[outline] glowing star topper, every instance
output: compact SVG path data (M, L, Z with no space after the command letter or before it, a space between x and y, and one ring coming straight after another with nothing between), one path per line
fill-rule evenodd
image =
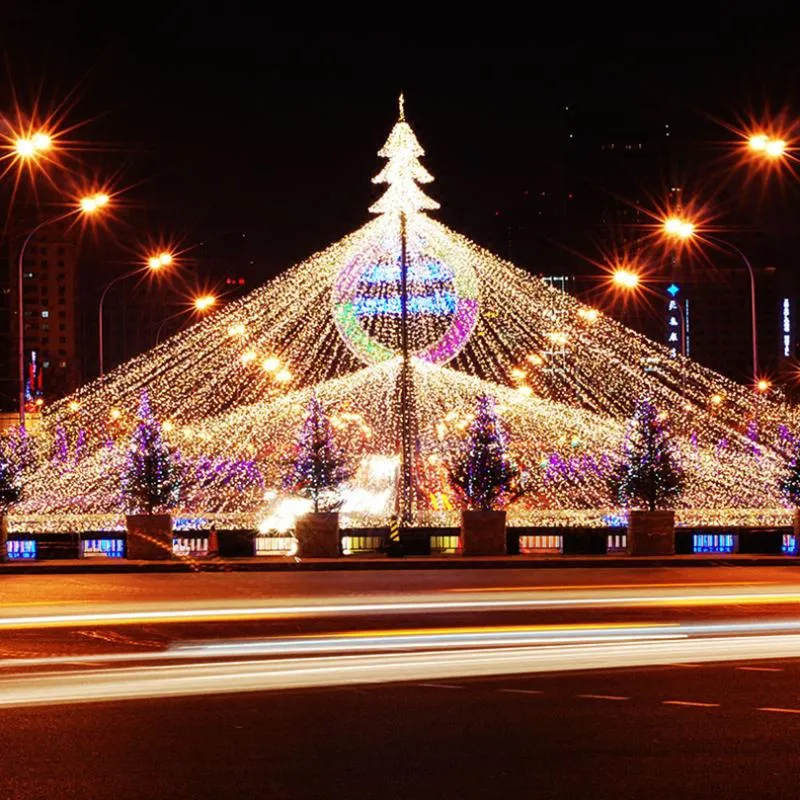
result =
M419 187L418 183L429 183L433 181L433 177L419 161L425 153L412 129L405 119L404 99L402 94L399 101L399 118L382 149L377 153L381 157L389 160L378 175L373 178L373 183L389 183L386 193L369 210L373 213L404 213L409 214L420 211L439 209L439 204L427 196Z

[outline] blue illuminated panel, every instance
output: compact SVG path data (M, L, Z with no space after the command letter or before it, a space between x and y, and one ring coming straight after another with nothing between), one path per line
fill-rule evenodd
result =
M37 555L37 542L34 540L10 540L7 541L7 555L10 560L32 559L36 559Z
M697 553L733 553L735 550L735 538L734 534L707 534L701 533L692 535L692 552Z
M121 538L98 538L94 539L84 539L82 542L82 555L85 557L95 557L124 558L125 553L124 540Z
M793 534L784 534L782 538L782 553L789 555L798 555L798 543Z
M423 296L412 296L408 298L408 314L429 314L439 316L456 313L456 297L451 291L438 294ZM401 299L398 295L394 297L357 297L353 303L354 312L357 317L384 315L401 315Z

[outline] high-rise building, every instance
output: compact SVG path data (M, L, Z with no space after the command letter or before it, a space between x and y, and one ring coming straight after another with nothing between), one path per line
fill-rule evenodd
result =
M22 290L23 310L24 381L26 405L31 410L45 402L73 391L79 384L82 374L77 307L78 265L79 252L75 235L66 223L56 223L41 229L29 242L24 252ZM7 265L2 293L2 342L3 356L0 364L2 387L2 403L8 409L18 409L19 376L18 359L19 328L18 303L18 257L24 234L12 234L4 254Z

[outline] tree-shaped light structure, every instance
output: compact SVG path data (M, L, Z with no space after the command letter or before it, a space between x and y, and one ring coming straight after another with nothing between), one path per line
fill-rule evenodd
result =
M684 476L667 423L667 416L658 412L654 405L646 400L641 400L637 405L632 422L624 443L622 460L611 480L613 491L621 505L632 508L642 508L649 511L672 509L681 496L684 485Z
M517 490L520 477L520 471L509 455L505 433L497 415L495 399L487 395L481 395L478 399L475 415L462 448L451 469L451 480L456 487L467 509L489 511L498 508Z
M376 215L361 228L241 298L43 412L42 453L52 453L57 429L62 426L69 442L81 442L80 457L70 455L69 468L42 458L11 518L38 526L96 526L94 515L119 515L118 482L141 391L147 389L165 442L180 449L185 484L179 513L191 516L218 514L247 526L263 511L266 493L281 493L286 459L314 394L324 406L353 474L369 459L396 459L405 445L404 461L414 478L409 504L415 524L456 524L457 505L444 468L473 420L476 395L493 396L514 455L542 490L509 506L510 524L602 524L619 511L609 498L608 480L620 458L620 445L639 396L668 413L686 479L677 521L695 524L777 524L788 519L779 488L792 414L784 403L737 384L645 338L484 249L429 216L434 204L421 188L431 177L421 164L422 149L403 114L382 151L388 160L378 178L387 189L372 208ZM408 403L399 402L398 386L403 386Z
M293 462L291 468L284 481L284 488L293 494L299 495L311 500L314 512L336 510L341 504L341 497L337 494L340 488L350 475L345 459L335 440L334 430L317 396L313 395L309 403L306 418L297 440Z
M3 435L0 439L0 513L5 513L11 504L15 503L22 494L22 471L19 459L14 452L8 437Z
M800 438L794 441L791 453L785 468L779 479L779 488L783 496L790 505L795 509L800 508Z
M162 438L161 425L153 416L147 391L142 390L138 413L138 422L132 434L122 478L122 493L130 511L151 513L158 509L167 510L177 504L180 486L179 472L174 452Z

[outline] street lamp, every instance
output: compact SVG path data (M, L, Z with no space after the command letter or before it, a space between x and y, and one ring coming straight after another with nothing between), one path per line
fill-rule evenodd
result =
M617 268L612 275L612 279L615 284L620 287L629 290L634 289L640 284L640 276L635 272L629 269L623 268Z
M776 160L781 158L786 154L787 146L787 142L780 138L770 136L764 133L757 133L749 136L747 143L747 147L749 151L757 155L770 160Z
M141 274L144 271L155 272L172 264L174 259L171 253L165 251L149 257L144 268L138 268L118 276L110 281L106 286L101 294L99 303L98 322L99 348L99 376L102 382L104 376L104 351L103 318L103 304L109 290L116 284L132 276Z
M192 301L193 308L198 315L202 315L210 309L216 304L217 298L213 295L207 294L195 297ZM160 336L165 324L176 317L185 312L179 312L178 314L174 314L162 320L157 331L155 344L158 345L160 341Z
M19 136L13 142L13 151L19 159L24 161L36 158L45 152L49 151L52 147L52 137L44 131L39 131L31 135Z
M673 216L664 220L662 224L662 231L667 238L684 242L697 237L702 241L707 241L740 257L748 271L750 283L751 331L752 359L753 370L752 374L754 387L758 387L759 379L757 337L756 292L755 277L751 263L741 249L727 241L704 233L700 236L697 231L694 223L687 219L677 216Z
M90 216L100 211L109 203L110 199L106 193L95 193L81 198L76 207L66 212L44 220L30 230L23 241L18 254L18 356L19 388L19 412L20 426L25 427L25 372L24 339L24 302L23 295L24 257L27 247L34 235L44 228L62 221L74 216L82 214ZM45 134L37 134L29 139L17 139L17 149L26 150L29 144L33 149L33 154L50 146L50 138ZM37 137L42 137L37 145ZM46 147L43 141L47 140ZM20 145L21 141L27 144Z

